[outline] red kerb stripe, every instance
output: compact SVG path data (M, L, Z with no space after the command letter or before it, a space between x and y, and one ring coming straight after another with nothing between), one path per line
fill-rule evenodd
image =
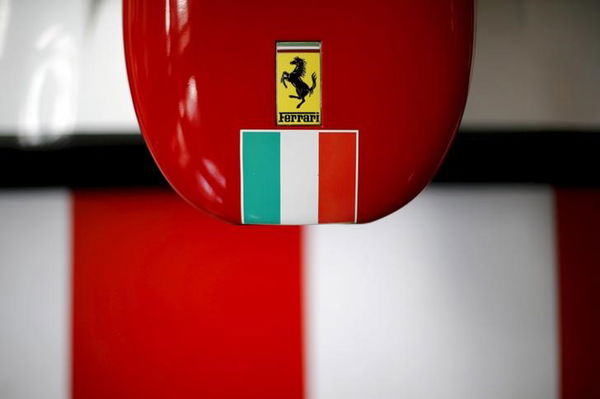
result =
M560 302L561 382L561 399L600 398L600 385L598 381L598 370L600 363L600 224L600 190L558 189L557 194L557 219L559 262Z
M156 191L134 192L91 192L74 193L74 246L72 372L72 398L108 398L118 399L187 398L236 399L244 398L301 399L303 395L303 378L300 271L301 261L300 229L296 227L233 226L217 220L191 207L173 193Z

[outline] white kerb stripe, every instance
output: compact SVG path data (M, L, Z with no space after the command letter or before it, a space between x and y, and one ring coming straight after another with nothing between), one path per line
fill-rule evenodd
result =
M318 198L319 182L318 178L319 156L319 136L317 131L290 130L281 132L280 141L280 156L281 224L318 224Z
M66 190L38 190L32 191L5 191L0 194L0 395L1 399L27 399L32 398L65 399L69 398L70 352L70 247L71 237L70 196Z
M557 398L558 355L553 204L551 189L535 187L503 188L465 188L428 189L404 208L381 220L362 226L316 226L305 229L305 318L307 399L415 398L452 399Z

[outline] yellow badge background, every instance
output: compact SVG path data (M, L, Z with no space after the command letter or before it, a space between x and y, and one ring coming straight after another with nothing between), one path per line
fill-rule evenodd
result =
M277 112L276 117L279 121L279 112L318 112L321 120L321 56L320 52L303 52L300 50L292 52L277 52L276 57ZM289 63L297 56L306 60L306 71L305 75L302 79L309 87L313 85L311 76L314 71L317 76L317 83L314 92L310 95L306 97L306 101L298 110L296 107L301 100L289 98L289 95L297 95L295 88L287 81L287 90L281 82L281 77L284 71L291 73L296 66ZM322 121L319 123L308 123L296 122L292 123L278 122L278 125L320 125Z

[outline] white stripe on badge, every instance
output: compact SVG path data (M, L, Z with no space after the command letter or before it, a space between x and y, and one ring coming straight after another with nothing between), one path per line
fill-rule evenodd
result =
M280 178L281 186L281 224L318 224L319 164L319 131L303 131L287 131L280 136L280 150L281 174Z
M278 47L277 50L280 51L290 51L295 50L293 51L312 50L320 50L320 47L314 46L288 46L286 47Z

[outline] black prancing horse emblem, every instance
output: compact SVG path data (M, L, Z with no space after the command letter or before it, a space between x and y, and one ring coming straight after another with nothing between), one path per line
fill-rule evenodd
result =
M310 87L302 80L306 73L306 61L299 57L295 57L290 63L291 65L295 65L295 69L290 73L286 71L283 72L281 78L281 82L286 89L288 87L286 81L290 83L296 90L297 95L289 95L289 97L301 100L296 107L298 109L305 103L306 97L312 94L316 87L317 83L317 75L313 72L311 76L312 80L312 86Z

